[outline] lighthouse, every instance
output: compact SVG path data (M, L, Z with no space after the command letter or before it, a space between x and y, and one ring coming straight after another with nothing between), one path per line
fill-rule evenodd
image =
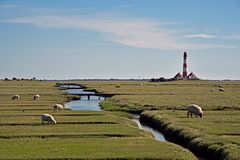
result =
M183 79L187 79L187 54L188 53L184 52L183 61Z
M187 63L187 54L185 50L183 57L183 73L181 74L180 72L175 75L172 79L175 80L199 80L199 79L192 71L188 76L187 66L188 68Z

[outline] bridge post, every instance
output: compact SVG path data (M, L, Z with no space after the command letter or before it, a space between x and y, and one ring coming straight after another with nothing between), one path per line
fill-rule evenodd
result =
M81 96L79 96L79 100L81 100Z
M88 100L90 100L90 95L88 95Z

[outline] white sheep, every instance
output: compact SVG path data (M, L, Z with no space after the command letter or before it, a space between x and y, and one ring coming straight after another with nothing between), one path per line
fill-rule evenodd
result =
M200 106L194 104L190 105L188 107L187 117L189 117L189 113L191 116L191 118L193 113L195 115L195 117L200 116L200 119L202 117L203 113L203 112Z
M224 88L219 88L220 93L221 92L224 92L225 91Z
M55 104L53 107L54 112L55 111L59 110L60 111L64 109L64 105L62 104Z
M38 95L34 95L33 98L33 100L39 100L40 96L39 93Z
M18 95L13 95L12 98L12 100L17 100L21 97Z
M56 124L56 121L52 115L48 114L44 114L42 115L41 116L41 120L43 125L45 120L46 122L47 120L48 124L51 123Z

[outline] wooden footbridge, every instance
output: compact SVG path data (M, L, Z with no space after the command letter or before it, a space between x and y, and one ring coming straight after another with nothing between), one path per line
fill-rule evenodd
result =
M102 96L106 101L106 99L111 97L115 95L119 95L121 94L107 93L98 93L94 91L86 91L86 93L71 93L71 95L79 96L81 100L82 97L87 97L88 101L89 99L90 101L91 97L96 96L100 98L98 98L99 100ZM59 83L55 85L60 88L65 90L66 89L83 89L86 87L84 86L79 84L69 83Z

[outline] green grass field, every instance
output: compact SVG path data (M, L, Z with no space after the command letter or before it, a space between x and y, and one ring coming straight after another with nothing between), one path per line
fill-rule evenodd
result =
M161 143L149 138L74 138L60 139L56 138L50 139L39 139L30 138L32 139L25 138L27 139L8 139L10 140L2 139L0 140L1 145L0 147L1 159L19 159L17 158L29 159L35 158L36 159L49 159L53 158L58 159L98 159L158 159L164 160L191 159L196 159L185 150L173 144L161 142Z
M185 109L185 106L192 104L197 104L201 106L205 110L218 110L233 109L240 110L240 81L235 82L209 81L177 81L175 82L153 83L143 83L139 82L131 85L131 83L123 82L120 85L120 89L114 87L114 85L110 84L106 88L104 85L97 89L101 92L107 92L124 94L129 92L134 95L117 95L106 101L101 104L105 110L120 110L125 111L129 110L138 112L142 112L144 110L174 109ZM225 91L223 92L218 91L220 88L214 85L220 85L220 84L224 86ZM97 86L90 83L88 87L93 88L91 87ZM144 84L141 86L138 84Z
M240 81L204 81L177 81L156 83L144 82L81 82L89 89L95 89L99 92L103 92L120 94L124 95L117 95L101 103L101 107L105 110L114 111L121 111L133 113L143 113L143 121L147 122L154 127L160 129L169 138L175 142L187 147L197 154L203 155L205 154L213 158L234 160L240 159ZM201 106L204 113L203 118L187 118L186 106L190 104L196 104ZM225 89L224 93L218 90L223 87ZM117 85L121 87L118 88L114 87ZM151 111L148 110L158 110L149 112Z
M173 141L181 144L187 147L199 155L203 154L207 154L212 156L216 159L239 159L240 155L240 110L222 111L205 111L203 118L187 118L185 111L178 110L174 111L166 110L160 111L147 111L142 113L141 118L142 122L148 123L154 127L160 129L164 133L166 137Z
M0 159L165 159L186 159L191 160L196 158L191 152L177 145L166 142L158 142L153 139L152 135L139 129L135 123L128 118L120 116L125 114L117 114L106 111L99 112L95 111L78 111L64 110L60 112L53 112L52 106L56 103L67 102L68 96L61 90L54 87L57 82L43 81L0 81ZM40 115L44 113L48 113L53 115L57 121L57 125L42 125L40 119ZM40 94L40 101L35 101L32 100L34 94ZM20 100L11 100L11 96L19 93Z

